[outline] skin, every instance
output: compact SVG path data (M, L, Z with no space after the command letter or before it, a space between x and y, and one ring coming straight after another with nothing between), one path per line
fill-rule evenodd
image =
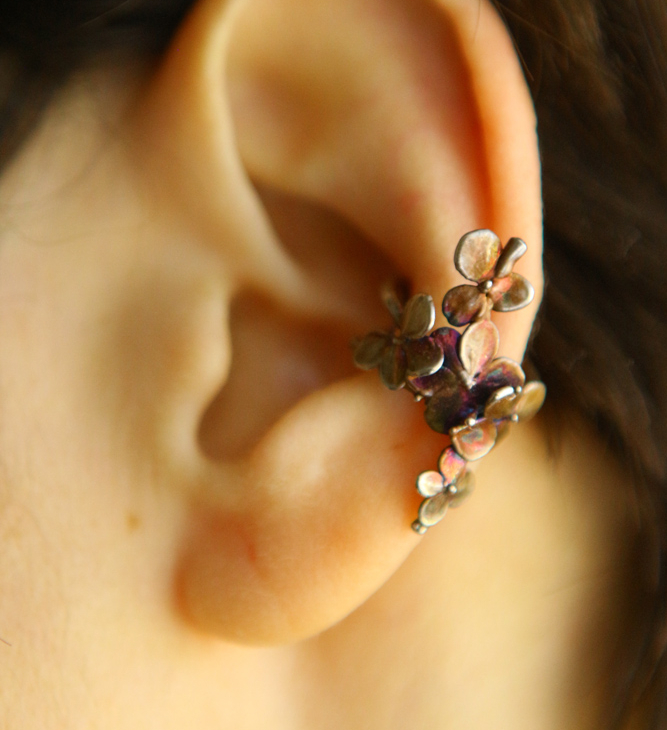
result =
M473 498L422 539L408 529L420 500L411 486L417 473L435 464L444 439L429 431L408 395L384 392L374 375L353 372L348 340L387 321L375 300L378 284L398 271L436 298L460 281L450 260L460 234L478 226L526 238L532 247L518 267L541 291L539 167L532 110L511 42L489 7L475 3L340 2L334 14L327 2L207 2L198 4L157 69L89 70L71 84L0 181L0 341L4 343L0 364L0 535L0 715L7 728L274 728L594 728L606 717L631 601L626 599L636 523L625 474L588 428L571 417L555 451L543 420L521 426L475 468L478 488ZM503 355L522 357L538 301L526 311L498 319Z

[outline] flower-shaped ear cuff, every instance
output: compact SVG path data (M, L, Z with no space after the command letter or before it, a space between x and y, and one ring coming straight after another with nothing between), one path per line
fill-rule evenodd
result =
M546 392L544 384L538 381L526 383L522 367L512 360L496 356L499 345L499 332L490 319L491 311L508 312L527 306L534 297L533 287L525 278L512 272L513 265L526 251L525 241L512 237L504 247L496 234L488 230L477 230L463 235L456 248L454 262L458 272L477 285L460 285L448 291L443 300L442 312L453 327L465 327L463 332L446 326L430 332L435 322L435 308L431 296L422 293L410 297L404 282L383 291L383 299L394 321L394 327L387 332L373 332L353 343L355 365L366 370L378 367L382 383L392 390L404 388L426 403L425 420L434 431L448 435L450 442L440 456L437 471L424 471L417 478L417 490L424 497L412 529L421 534L441 520L448 508L457 506L473 489L473 478L466 465L485 456L513 422L529 420L541 408Z

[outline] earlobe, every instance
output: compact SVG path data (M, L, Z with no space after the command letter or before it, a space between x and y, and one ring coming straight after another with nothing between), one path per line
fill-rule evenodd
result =
M138 113L137 136L148 171L163 196L218 253L232 298L253 291L297 321L339 318L340 330L352 336L349 323L369 316L346 305L344 288L327 276L327 266L307 266L283 245L284 220L310 217L309 262L330 253L330 216L343 220L360 247L374 247L378 254L340 256L339 278L356 277L376 284L380 277L371 262L386 261L383 271L400 273L437 300L460 281L451 263L455 246L465 230L493 227L504 240L515 235L529 240L532 249L517 268L539 288L540 195L538 162L532 110L516 58L502 24L487 5L479 3L345 0L336 4L323 0L202 0L177 36ZM251 643L289 642L327 628L368 598L394 572L419 540L409 529L420 500L413 487L416 475L429 466L443 447L406 394L387 394L371 375L357 375L323 386L288 407L244 450L229 457L224 448L204 450L195 486L182 497L193 502L177 578L179 606L199 628L229 639ZM535 308L508 324L500 321L502 354L521 359ZM255 355L271 369L273 352L259 344ZM232 379L236 364L232 348L231 368L218 385L222 394ZM219 422L234 424L234 409L223 404ZM207 428L215 430L216 412L209 409ZM243 406L253 410L252 386ZM244 388L242 371L235 383Z

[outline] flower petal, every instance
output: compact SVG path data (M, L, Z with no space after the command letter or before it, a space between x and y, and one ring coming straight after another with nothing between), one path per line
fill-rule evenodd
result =
M494 276L497 278L505 277L510 274L515 262L524 255L527 249L526 243L520 238L513 237L508 241L498 259Z
M381 379L385 386L392 390L396 390L401 388L405 385L406 367L406 357L401 347L397 345L394 345L386 348L381 361L379 370Z
M442 492L443 492L445 486L442 475L438 472L434 471L425 471L418 475L416 483L417 490L423 497L431 497Z
M400 327L404 306L408 297L409 287L408 282L404 279L400 279L383 284L381 290L381 297L383 302L389 311L396 325Z
M464 397L465 392L456 376L449 370L443 369L438 371L438 375L442 374L440 386L430 399L424 413L425 419L429 426L438 433L447 433L452 426L460 423L466 414L461 415L461 408L466 405Z
M362 369L367 370L377 367L380 363L384 352L388 344L389 338L386 333L372 332L361 339L354 342L353 345L354 350L353 355L354 362L356 366Z
M517 398L514 388L511 386L506 386L494 392L486 403L484 411L484 418L492 420L500 420L509 419L514 415Z
M486 297L477 287L469 285L461 285L449 290L443 299L442 310L449 323L455 326L464 326L470 322L483 310Z
M400 327L402 336L409 338L421 338L432 328L435 322L435 309L432 297L426 294L420 293L410 298L404 308Z
M493 309L496 311L505 312L515 311L526 306L533 300L535 292L533 286L521 274L511 273L508 276L494 281L494 284L489 293L494 303Z
M499 345L499 334L495 325L490 320L485 320L470 325L461 337L459 348L459 354L461 362L466 371L473 377L480 373L495 356Z
M474 490L474 476L470 471L466 471L456 483L455 487L456 491L450 491L449 506L453 508L460 506L470 495Z
M450 369L454 371L460 370L461 366L458 354L458 344L461 336L458 331L447 327L443 327L434 331L431 336L433 339L443 351L446 366Z
M419 507L418 520L423 526L428 527L435 525L443 518L447 510L449 501L448 495L441 493L424 500Z
M459 479L466 467L466 461L456 453L452 447L447 447L442 453L439 459L438 469L443 479L445 487L455 482Z
M496 425L491 421L482 419L472 426L467 425L454 427L450 431L453 446L460 455L468 461L474 461L479 459L488 454L495 444L497 433Z
M519 421L526 421L533 417L540 409L544 402L546 395L546 388L543 382L537 381L531 381L525 385L520 395L518 396L515 411Z
M407 376L413 388L427 398L429 398L441 388L446 386L453 374L446 368L442 368L431 375L416 377Z
M457 347L461 334L452 328L443 327L433 332L429 338L438 345L444 356L443 366L433 374L419 377L410 377L411 384L426 397L430 397L441 388L450 383L453 373L462 372L463 369L458 356Z
M524 385L525 379L525 375L520 365L514 361L508 358L501 357L491 361L487 365L478 382L476 391L488 393L484 399L485 404L492 393L505 386L519 387Z
M444 359L444 355L442 350L432 338L428 337L424 337L419 339L406 342L403 347L407 357L407 369L408 375L419 377L432 374L439 370L443 363Z
M477 282L491 278L501 251L501 242L497 235L486 228L468 233L461 238L457 246L454 256L454 262L457 269L466 279Z

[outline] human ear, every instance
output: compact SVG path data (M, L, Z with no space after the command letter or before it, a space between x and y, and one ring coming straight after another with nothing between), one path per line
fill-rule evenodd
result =
M538 157L532 106L510 38L492 8L484 2L408 0L201 0L175 37L137 112L137 153L160 203L185 221L198 245L207 245L219 262L228 304L214 348L218 359L203 386L191 389L202 413L192 440L199 449L173 487L181 490L188 515L176 579L178 602L184 616L200 629L227 639L251 643L289 642L328 628L366 600L397 568L420 539L409 529L420 500L412 486L416 474L431 464L442 447L407 394L386 394L372 374L352 374L345 366L331 369L326 347L366 325L383 326L379 312L369 303L381 278L399 273L436 300L460 281L451 262L457 241L468 230L491 227L504 240L517 235L529 241L529 251L517 267L539 291L533 306L499 322L502 354L521 360L541 291L540 257L541 213ZM275 369L288 373L279 388ZM307 370L311 386L296 383Z

